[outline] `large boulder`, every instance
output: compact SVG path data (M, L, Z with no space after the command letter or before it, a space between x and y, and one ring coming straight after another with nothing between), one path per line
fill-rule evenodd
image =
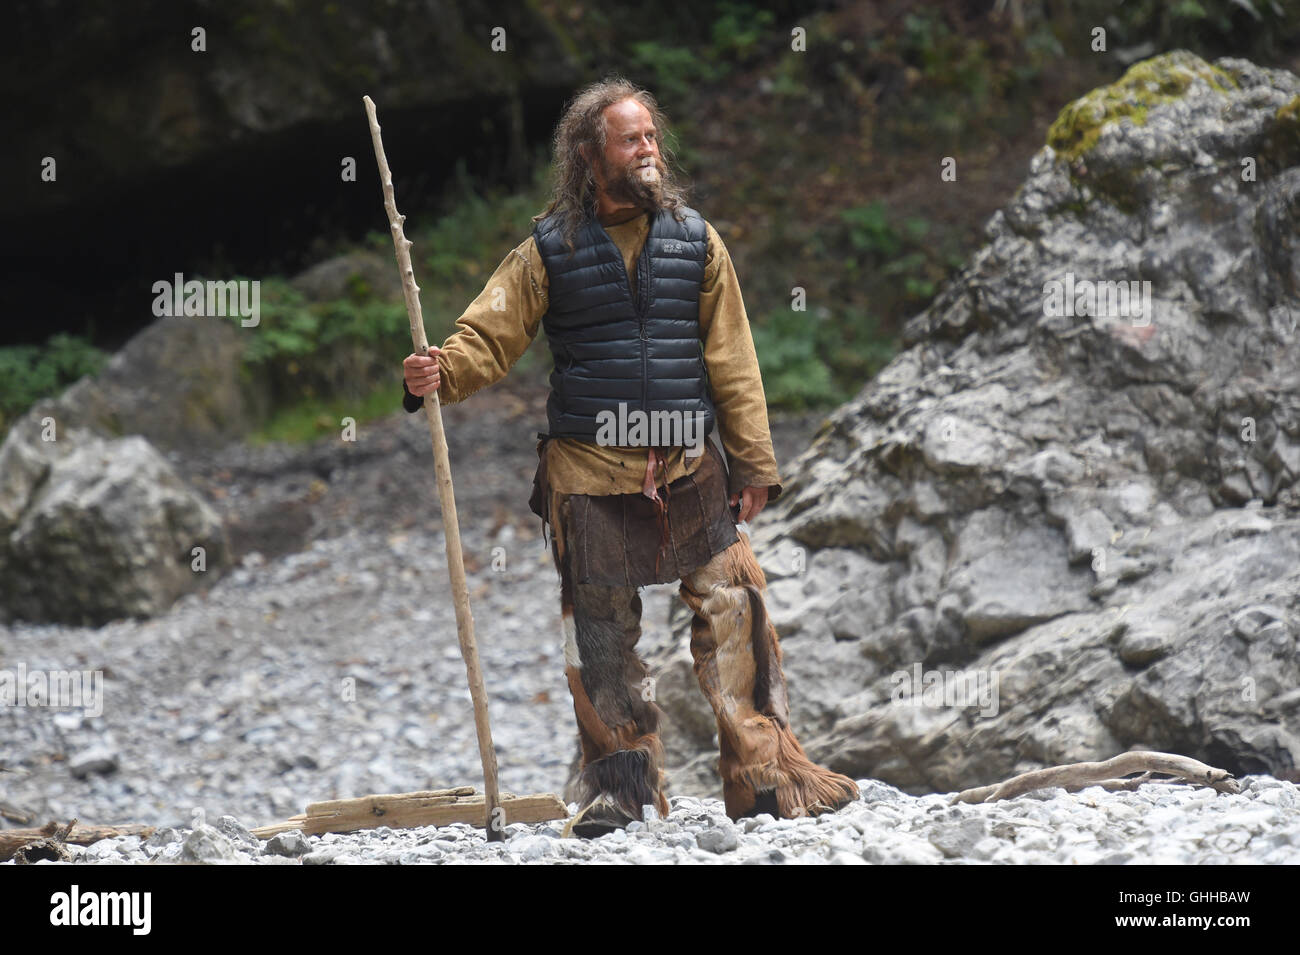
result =
M177 597L219 576L230 556L228 544L256 539L292 549L306 532L302 514L279 504L267 512L231 517L227 529L204 499L185 484L158 451L184 454L216 448L245 437L271 410L268 376L244 362L245 348L258 329L213 317L161 317L131 338L96 376L83 378L57 396L39 401L15 422L0 447L0 613L32 620L96 623L122 616L148 616L166 609ZM294 283L311 300L326 300L355 293L393 298L401 294L390 265L373 252L331 258L299 276ZM205 547L205 572L191 571L193 547Z
M180 596L214 579L226 564L227 549L221 523L214 511L178 477L168 462L140 435L108 441L85 429L61 430L58 420L27 417L17 424L0 447L0 607L6 617L94 626L116 618L150 616L165 610Z
M84 428L106 438L138 434L165 450L216 446L243 437L269 410L267 384L244 369L244 347L257 328L243 328L229 319L208 317L162 317L140 331L117 351L98 375L81 379L58 396L40 402L19 420L30 423L52 416L63 430Z
M291 285L310 302L331 302L348 298L373 296L384 301L403 301L403 292L399 274L390 255L386 256L367 250L354 250L324 260L306 269L292 279Z
M0 616L93 625L124 616L149 616L167 609L176 598L216 579L229 561L228 536L213 508L180 478L159 450L177 452L219 446L244 436L268 410L268 387L244 370L243 355L250 329L221 318L159 317L125 344L96 376L83 378L57 396L41 400L15 421L0 446ZM192 570L194 547L203 547L203 571Z
M1300 761L1300 182L1300 78L1227 58L1212 64L1180 51L1137 64L1121 80L1066 107L1013 200L986 227L988 242L929 308L906 325L904 351L830 421L788 471L785 491L755 527L754 548L769 577L769 606L783 639L793 724L812 756L853 777L876 777L916 793L980 785L1047 764L1107 758L1135 746L1179 752L1234 771L1288 774ZM708 749L698 732L679 732L668 741L673 763L687 765ZM662 661L678 671L689 635L681 612ZM697 727L702 699L675 722Z

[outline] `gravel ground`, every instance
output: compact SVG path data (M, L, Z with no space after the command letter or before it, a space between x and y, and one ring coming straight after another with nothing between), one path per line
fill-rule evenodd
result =
M593 840L561 839L558 824L511 825L504 843L487 843L481 831L466 825L400 830L382 829L307 837L294 829L262 844L231 815L189 830L160 829L146 841L134 836L103 840L75 853L77 864L207 863L270 864L555 864L594 863L626 864L723 863L766 864L1211 864L1300 862L1300 798L1296 785L1263 777L1249 777L1241 795L1217 795L1211 790L1156 785L1133 792L1110 793L1096 787L1072 795L1059 788L991 804L949 806L942 795L914 797L881 783L861 779L862 798L834 815L780 821L766 815L731 823L718 800L676 797L668 819L653 819Z
M6 668L102 670L103 712L0 707L0 815L9 827L76 818L85 823L142 823L164 827L145 845L133 836L76 851L83 862L230 860L278 863L538 861L715 862L1300 862L1300 800L1295 785L1256 776L1240 796L1154 786L1135 793L1051 792L992 805L948 807L944 796L913 797L879 783L862 780L863 799L831 817L729 823L718 800L675 796L670 817L590 842L558 839L560 824L509 827L509 842L491 843L467 826L277 839L278 854L260 854L243 829L288 818L316 800L482 783L471 706L457 640L426 430L420 421L398 415L362 428L357 443L325 442L307 449L237 446L171 460L224 514L239 566L153 620L116 622L102 627L0 626L0 660ZM562 793L577 740L559 640L558 580L526 502L535 465L536 393L495 388L444 411L476 627L488 688L503 791ZM779 462L789 464L821 421L814 417L772 421ZM645 631L666 630L673 584L643 590ZM196 825L196 811L218 825Z

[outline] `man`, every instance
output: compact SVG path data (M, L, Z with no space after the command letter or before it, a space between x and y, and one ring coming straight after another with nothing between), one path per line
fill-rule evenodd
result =
M718 233L686 204L663 152L665 119L651 94L614 77L586 88L567 106L555 133L556 194L529 237L508 255L442 347L404 359L405 409L415 412L435 389L444 403L456 403L503 377L543 327L555 361L530 508L551 526L553 557L560 577L566 665L582 750L578 811L568 830L589 838L639 819L646 804L668 814L653 683L634 648L640 634L640 586L680 580L679 594L694 612L691 647L698 679L717 716L724 799L732 819L764 812L787 817L834 810L858 796L853 781L809 762L790 729L779 645L760 603L766 580L738 523L752 520L781 493L756 355L734 267ZM749 646L720 651L701 605L715 586L751 586L760 611ZM717 424L728 463L707 437Z

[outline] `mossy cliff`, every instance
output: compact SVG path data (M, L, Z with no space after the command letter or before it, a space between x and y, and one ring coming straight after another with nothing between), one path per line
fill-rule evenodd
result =
M1193 167L1222 189L1232 182L1259 182L1300 163L1300 113L1290 90L1294 74L1257 66L1243 59L1222 58L1212 63L1182 49L1135 64L1116 82L1096 89L1067 105L1048 129L1047 156L1067 170L1072 193L1063 203L1077 212L1100 199L1127 216L1140 215L1154 203L1168 198L1178 172Z
M1047 144L1066 160L1073 162L1094 148L1105 127L1128 120L1137 125L1146 125L1149 109L1172 102L1186 95L1193 84L1203 83L1213 90L1225 93L1240 86L1230 74L1187 51L1179 50L1135 64L1117 82L1094 90L1066 106L1048 130Z
M805 454L785 470L785 494L764 513L752 542L768 559L768 613L790 652L785 673L802 703L792 699L791 723L827 726L816 747L826 766L920 791L955 789L959 780L1003 779L1037 765L1097 760L1136 746L1191 755L1234 772L1290 773L1300 759L1300 620L1300 393L1300 154L1296 136L1300 75L1226 57L1206 62L1181 52L1147 61L1068 108L1013 199L988 220L987 242L904 330L904 351L831 417ZM919 661L932 670L999 675L979 718L898 705L896 673L912 673ZM1062 285L1089 289L1067 314L1053 300Z

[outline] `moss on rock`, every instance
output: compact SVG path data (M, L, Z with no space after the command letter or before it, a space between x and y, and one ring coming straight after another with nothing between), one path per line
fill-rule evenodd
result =
M1049 129L1047 143L1062 157L1071 163L1094 148L1105 125L1127 119L1138 125L1146 124L1148 109L1182 98L1194 82L1201 79L1216 91L1227 92L1240 86L1230 74L1187 51L1179 50L1135 64L1115 83L1096 89L1066 106Z
M1276 124L1273 137L1274 141L1274 153L1283 162L1290 163L1295 161L1295 157L1300 156L1300 96L1297 96L1279 109L1276 115Z

